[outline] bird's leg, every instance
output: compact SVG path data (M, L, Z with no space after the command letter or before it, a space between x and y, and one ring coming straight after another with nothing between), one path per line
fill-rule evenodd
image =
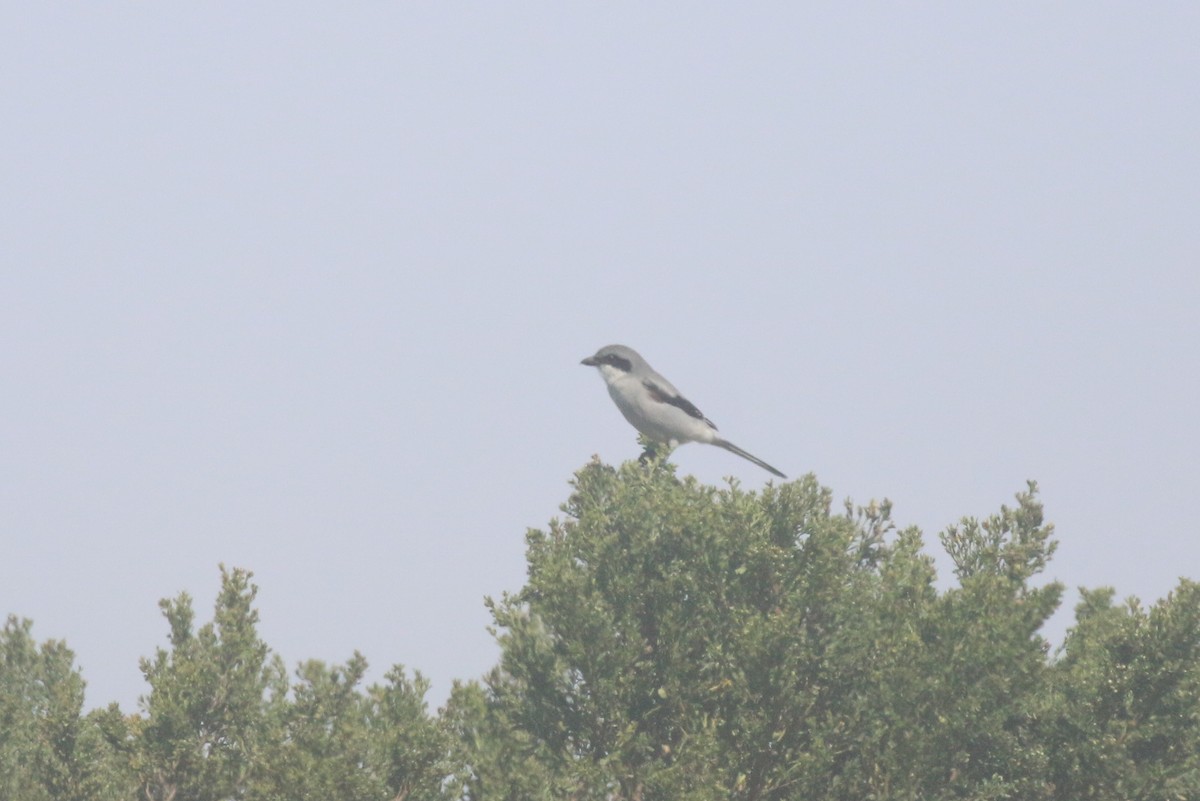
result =
M657 467L667 461L676 443L663 443L652 440L639 433L638 442L645 448L639 458L639 462L643 467L652 468Z
M645 468L658 460L658 443L639 435L639 442L643 445L644 449L639 457L639 461Z

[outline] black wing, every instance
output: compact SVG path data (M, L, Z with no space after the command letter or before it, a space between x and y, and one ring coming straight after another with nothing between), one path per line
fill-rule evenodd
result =
M682 410L690 416L703 421L716 431L717 427L711 421L707 419L697 407L685 398L679 395L673 395L665 392L652 381L644 380L643 384L655 401L674 406Z

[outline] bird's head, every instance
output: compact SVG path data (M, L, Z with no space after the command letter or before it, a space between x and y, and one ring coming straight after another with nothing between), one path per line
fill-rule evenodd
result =
M620 345L610 345L602 348L593 355L581 360L581 365L596 367L607 382L622 376L631 373L637 365L645 363L633 349Z

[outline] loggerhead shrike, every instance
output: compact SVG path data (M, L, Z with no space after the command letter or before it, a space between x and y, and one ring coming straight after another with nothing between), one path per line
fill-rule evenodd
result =
M787 478L783 473L728 441L718 436L716 426L694 405L682 396L669 381L653 370L636 351L621 345L608 345L580 362L584 365L596 367L604 380L612 398L627 421L650 440L667 443L672 447L688 442L700 442L719 446L754 463L781 478Z

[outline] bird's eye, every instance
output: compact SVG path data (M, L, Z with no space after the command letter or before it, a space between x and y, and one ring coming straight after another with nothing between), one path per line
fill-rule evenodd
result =
M627 359L617 354L606 354L602 360L604 363L624 372L630 372L632 368L631 362Z

